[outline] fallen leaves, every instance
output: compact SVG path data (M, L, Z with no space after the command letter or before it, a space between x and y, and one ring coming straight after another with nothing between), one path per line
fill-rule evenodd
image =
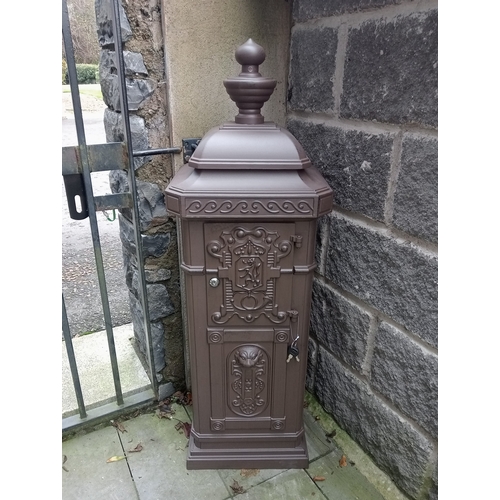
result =
M233 480L233 484L231 485L230 486L233 491L235 494L239 494L244 493L244 488L235 480Z
M108 458L106 462L109 463L120 461L127 458L125 457L127 456L114 456L112 457Z
M186 392L186 393L180 391L176 391L173 395L172 394L171 401L181 405L186 406L192 405L192 396L190 392Z
M187 422L178 421L178 422L175 427L176 430L180 430L182 429L186 438L189 438L190 436L191 428L191 424Z
M325 481L325 477L321 476L315 476L311 479L313 479L313 481Z
M67 472L69 472L67 468L63 465L65 464L67 460L67 456L65 455L63 455L62 460L62 469L66 471Z
M346 467L347 465L347 459L345 455L342 455L341 459L339 461L339 466L342 467Z
M138 443L136 447L132 449L131 449L127 451L131 453L135 452L139 452L143 450L143 447L141 443Z
M121 432L124 433L124 432L128 432L121 423L113 420L111 420L110 423Z
M332 438L336 436L336 430L331 431L330 433L326 433L325 435L326 437L331 439Z

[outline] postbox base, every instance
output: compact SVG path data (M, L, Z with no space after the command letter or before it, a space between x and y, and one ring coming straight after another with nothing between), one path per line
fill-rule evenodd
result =
M196 445L192 436L190 437L189 448L187 459L187 470L215 469L252 469L256 468L261 469L297 469L308 468L309 462L308 453L305 435L302 435L298 446L293 448L264 448L252 447L250 443L245 443L241 449L201 449Z

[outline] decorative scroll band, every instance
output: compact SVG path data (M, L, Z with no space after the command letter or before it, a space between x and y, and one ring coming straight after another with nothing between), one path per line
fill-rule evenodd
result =
M271 214L293 214L297 213L302 214L313 214L313 208L309 202L305 200L296 201L286 200L277 201L273 200L263 202L258 200L250 201L243 200L237 201L226 200L222 201L215 200L211 200L203 202L199 200L194 200L189 205L186 210L189 214L198 214L202 212L205 214L213 214L217 213L226 215L234 212L242 214L258 214L264 212Z

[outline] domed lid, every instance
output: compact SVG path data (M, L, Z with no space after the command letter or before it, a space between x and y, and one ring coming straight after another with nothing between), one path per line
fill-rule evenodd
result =
M245 169L296 170L308 168L311 164L300 144L287 130L280 127L273 122L265 122L260 110L271 95L276 85L276 80L262 76L259 72L259 65L265 61L265 53L262 47L250 39L235 50L236 61L242 65L242 71L237 77L226 79L223 83L231 99L237 104L239 111L234 122L229 122L210 130L201 141L189 161L189 166L198 169Z

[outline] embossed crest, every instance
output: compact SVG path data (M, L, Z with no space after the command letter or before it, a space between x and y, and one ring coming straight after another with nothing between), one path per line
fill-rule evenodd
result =
M237 226L231 230L222 232L217 240L210 241L207 246L207 252L220 261L221 265L218 270L219 276L224 278L224 302L220 310L213 313L211 317L216 324L223 324L236 316L248 323L255 321L259 317L264 316L272 322L277 324L285 321L287 317L286 311L280 311L275 296L276 285L275 281L281 274L280 260L287 256L291 253L293 246L289 239L282 239L277 231L270 231L261 226L250 229L241 226Z

